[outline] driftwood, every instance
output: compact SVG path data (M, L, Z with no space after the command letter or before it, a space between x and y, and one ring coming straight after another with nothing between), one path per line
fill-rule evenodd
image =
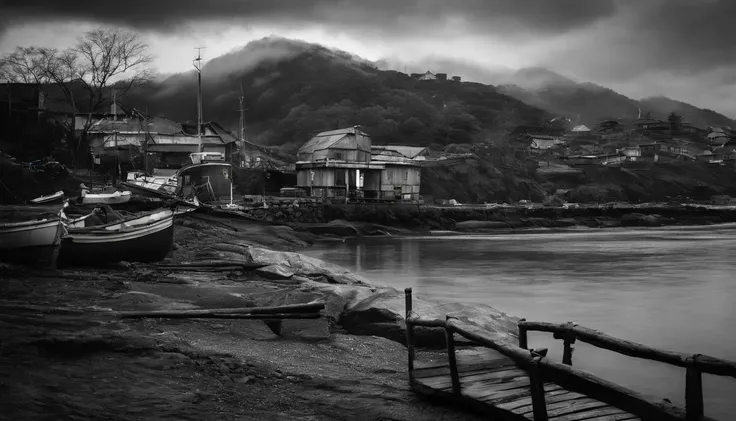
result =
M264 316L262 318L287 318L278 316L289 314L317 314L325 308L325 303L319 302L312 303L289 305L270 307L256 307L234 308L187 310L168 310L146 311L121 311L114 313L117 317L124 318L230 318L235 318L236 315L252 317L239 317L242 318L256 318L255 315Z

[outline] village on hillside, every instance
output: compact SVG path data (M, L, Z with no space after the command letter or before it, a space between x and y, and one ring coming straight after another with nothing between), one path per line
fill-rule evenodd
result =
M249 141L243 123L238 133L234 133L215 121L202 121L199 134L197 124L148 115L140 110L127 107L112 97L95 110L73 108L51 89L40 90L37 85L14 83L2 85L7 95L0 95L0 104L9 112L0 114L0 122L12 136L0 148L8 155L28 156L30 149L37 160L58 161L104 178L125 180L128 171L140 171L157 176L167 176L188 163L193 152L217 153L241 171L250 172L248 179L251 185L241 188L241 193L262 198L268 195L284 195L319 198L334 201L364 201L423 203L427 192L421 186L422 168L442 166L449 167L467 159L477 159L472 149L447 148L443 151L420 146L374 145L370 135L357 126L316 133L292 157L277 148L264 147ZM511 145L519 155L538 162L537 173L577 172L585 165L636 167L676 161L695 161L736 168L736 130L729 127L696 127L672 112L666 121L646 117L633 120L607 119L590 126L577 123L566 117L557 117L537 126L516 126L511 133ZM447 80L446 74L428 72L410 75L419 80ZM84 137L88 149L77 151L69 141ZM439 203L453 203L453 197L433 197L427 199ZM45 137L43 147L38 140ZM461 77L452 77L458 83Z
M573 125L569 119L560 117L550 120L545 126L519 126L513 131L519 147L538 158L542 167L557 164L572 166L583 165L601 165L612 166L639 163L662 163L674 161L697 161L718 165L736 167L736 130L730 127L698 127L683 121L681 117L672 112L666 121L645 117L627 121L622 119L609 119L603 120L590 127L583 124Z

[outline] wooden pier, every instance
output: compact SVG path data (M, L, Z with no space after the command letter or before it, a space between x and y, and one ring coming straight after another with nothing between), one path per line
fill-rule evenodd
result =
M489 415L493 420L577 421L648 420L679 421L712 420L704 416L702 385L702 373L736 378L736 363L699 354L690 355L660 350L617 338L570 323L558 324L520 320L518 346L498 338L478 327L448 316L443 320L422 319L412 314L412 288L406 288L406 329L410 382L412 390L420 394L464 407ZM657 401L587 372L572 367L572 346L577 340L632 357L648 359L686 368L686 408L678 407L665 400ZM415 326L444 329L447 348L447 361L427 363L415 360L413 332ZM547 350L527 350L527 331L551 332L556 339L563 340L563 362L559 363L546 358ZM471 353L456 351L456 334L472 343L475 348Z

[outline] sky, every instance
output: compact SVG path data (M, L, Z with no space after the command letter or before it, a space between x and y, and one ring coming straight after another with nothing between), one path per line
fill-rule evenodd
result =
M87 30L102 26L115 26L133 29L149 44L156 70L165 73L191 70L196 47L206 47L202 56L207 60L243 46L250 41L273 35L313 42L351 52L369 60L388 59L392 62L406 64L409 72L425 71L426 63L460 62L489 71L536 66L543 66L579 81L591 81L611 88L634 99L662 95L720 112L736 119L736 0L454 0L208 0L129 0L123 3L92 0L4 0L0 4L0 54L9 52L17 46L34 45L61 48L71 46Z

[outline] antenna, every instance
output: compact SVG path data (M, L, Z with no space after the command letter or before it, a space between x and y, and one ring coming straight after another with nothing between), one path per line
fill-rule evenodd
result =
M197 57L193 61L193 65L197 71L198 75L198 93L197 97L198 111L198 122L197 126L198 130L198 148L197 152L202 152L202 135L201 137L202 129L203 116L202 107L202 98L201 79L202 59L201 54L201 50L207 47L196 47L197 53Z

